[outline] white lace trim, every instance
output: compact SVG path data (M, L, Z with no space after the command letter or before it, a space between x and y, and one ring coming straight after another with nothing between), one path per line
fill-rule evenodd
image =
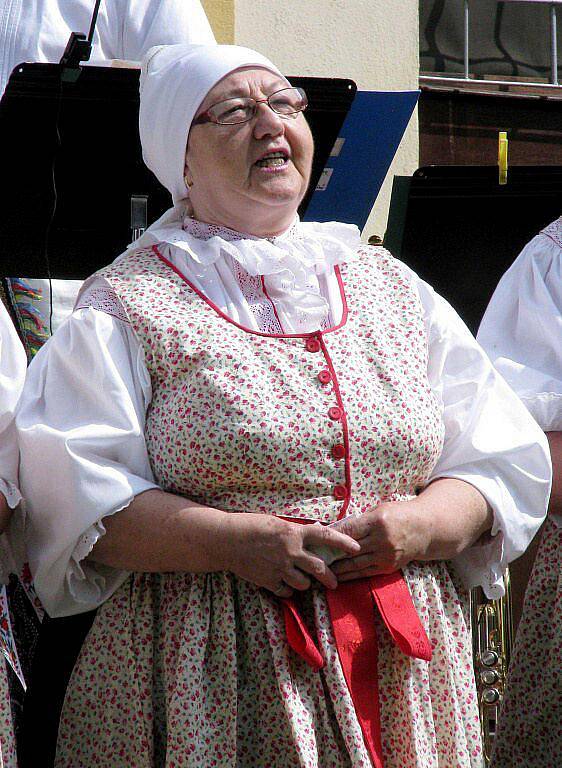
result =
M79 538L72 554L72 558L77 565L88 556L92 552L93 548L97 542L106 532L105 528L100 520L93 525L84 533Z
M271 334L282 334L283 330L275 313L273 304L264 293L260 276L250 276L236 261L232 259L231 263L234 274L243 295L256 321L257 326L261 332Z
M562 249L562 217L560 217L542 230L541 229L541 233L545 235L551 239Z
M94 283L91 287L87 288L80 296L74 310L88 308L92 308L110 315L126 323L131 323L115 291L108 285L103 285Z
M209 240L213 237L219 237L229 242L245 239L256 241L260 240L261 238L249 235L243 235L239 232L223 226L201 222L190 216L185 216L182 227L184 231L201 240ZM274 244L279 238L294 238L298 237L298 218L286 233L276 237L262 238Z

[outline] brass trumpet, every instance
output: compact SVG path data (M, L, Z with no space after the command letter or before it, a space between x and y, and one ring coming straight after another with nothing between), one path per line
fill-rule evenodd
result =
M486 598L481 588L472 589L470 599L474 665L480 717L485 764L489 765L501 705L504 693L507 673L509 665L513 641L513 622L511 598L511 587L509 573L507 570L504 576L505 588L505 595L497 600L490 600Z

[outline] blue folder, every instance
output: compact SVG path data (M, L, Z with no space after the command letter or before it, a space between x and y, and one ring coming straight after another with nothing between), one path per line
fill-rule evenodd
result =
M419 91L386 92L358 91L355 97L313 196L303 217L305 221L339 221L356 224L360 229L364 227L418 100Z

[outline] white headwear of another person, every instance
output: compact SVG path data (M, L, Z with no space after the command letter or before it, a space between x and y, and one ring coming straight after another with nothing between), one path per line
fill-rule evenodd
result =
M266 68L284 79L277 67L264 56L250 49L232 45L194 45L179 44L152 48L146 54L141 68L139 126L144 162L171 194L175 205L189 195L184 179L184 170L187 141L191 124L201 104L211 89L226 76L239 68L250 66Z

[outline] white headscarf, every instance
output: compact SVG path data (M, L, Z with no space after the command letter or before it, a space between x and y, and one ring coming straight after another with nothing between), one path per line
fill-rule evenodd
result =
M161 250L180 249L188 259L184 269L197 275L198 284L203 285L208 274L227 256L235 260L251 275L264 275L270 295L275 297L277 311L283 318L283 326L287 332L302 332L319 328L329 311L328 303L311 284L311 274L317 275L330 271L334 265L352 258L360 242L359 232L356 226L336 222L319 224L297 222L293 227L291 236L266 239L243 234L233 240L218 235L203 240L187 232L183 225L189 210L188 191L184 181L185 154L190 126L208 92L221 80L233 71L246 66L263 67L282 77L278 69L265 57L250 49L227 45L206 46L178 44L151 48L146 55L141 70L139 127L145 163L172 195L174 204L135 241L119 259L133 250L158 243Z
M263 67L283 77L278 69L265 57L251 49L230 45L197 45L178 44L151 48L145 56L141 71L139 128L144 160L147 166L170 192L175 204L188 196L184 178L185 153L190 126L201 104L210 90L223 78L240 67L251 66Z

